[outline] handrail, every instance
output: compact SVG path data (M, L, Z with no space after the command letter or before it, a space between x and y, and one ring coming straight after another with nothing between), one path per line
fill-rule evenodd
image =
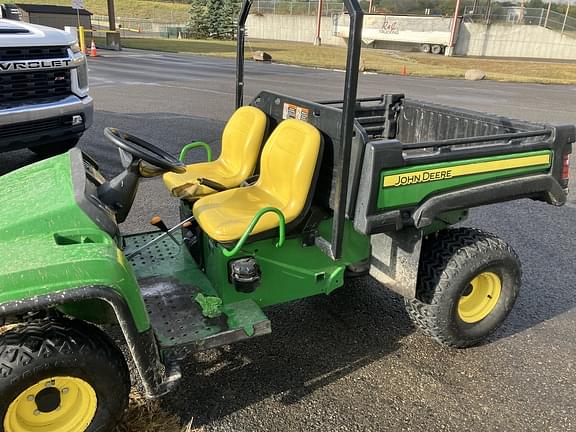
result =
M195 141L197 142L190 143L184 146L181 151L179 157L179 159L182 163L185 160L187 153L191 150L195 148L202 147L205 149L207 156L207 162L211 162L212 160L212 151L210 147L207 143L200 141Z
M272 207L267 207L259 210L254 217L245 231L232 250L229 250L223 247L223 255L227 257L231 257L235 255L242 248L256 225L264 214L272 212L278 216L279 222L279 239L276 245L277 248L282 247L285 241L285 218L283 214L279 209Z

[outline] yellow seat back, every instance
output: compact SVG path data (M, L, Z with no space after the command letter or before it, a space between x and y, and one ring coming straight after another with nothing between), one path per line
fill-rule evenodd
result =
M266 129L267 121L266 115L259 109L251 106L245 106L236 110L227 123L222 134L221 153L218 161L224 164L234 178L238 179L238 185L254 173L261 146L263 142Z
M312 183L321 147L321 135L315 127L301 120L288 119L279 124L265 144L261 159L260 170L260 176L255 186L275 198L278 202L287 222L294 220L304 209Z

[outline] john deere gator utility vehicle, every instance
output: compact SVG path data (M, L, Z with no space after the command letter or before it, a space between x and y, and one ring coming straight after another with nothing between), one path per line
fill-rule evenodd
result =
M0 427L6 432L108 431L118 422L127 403L131 380L124 355L107 334L108 324L118 326L126 341L127 350L147 397L156 398L174 389L187 354L271 333L266 307L346 288L346 278L367 273L405 298L406 309L415 324L444 346L466 347L479 343L503 321L514 304L521 282L520 262L511 247L495 236L476 229L450 227L465 219L470 208L524 197L558 206L567 201L568 159L576 135L574 126L546 126L419 102L395 93L362 100L356 97L363 13L357 0L344 0L351 19L343 100L316 103L263 90L248 106L243 106L244 25L252 2L245 0L238 22L237 109L223 130L221 155L212 161L209 147L200 141L186 146L178 159L137 137L109 128L104 133L118 147L124 171L109 181L100 173L97 163L78 149L23 168L0 178L0 318L5 326L0 336ZM122 235L119 226L130 211L140 178L162 175L168 191L181 201L181 223L169 229L158 217L151 221L158 229L135 235ZM197 146L206 148L208 162L184 165L186 153Z

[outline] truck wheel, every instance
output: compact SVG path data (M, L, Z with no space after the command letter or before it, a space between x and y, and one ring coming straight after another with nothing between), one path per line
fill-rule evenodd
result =
M442 53L442 46L440 45L433 45L431 48L431 53L437 55Z
M521 269L519 259L511 247L496 236L476 229L459 228L442 231L425 239L423 244L415 299L405 300L406 309L414 323L442 345L461 348L477 345L502 323L512 308L518 294L521 283Z
M76 146L80 138L75 138L67 140L49 144L31 147L28 149L36 154L41 157L49 157L64 153Z
M429 44L421 44L420 47L420 51L427 54L431 52L431 45Z
M39 431L46 432L97 432L111 431L120 419L127 405L130 388L130 375L123 355L109 338L98 329L81 321L59 320L43 320L32 322L0 334L0 431L7 432Z

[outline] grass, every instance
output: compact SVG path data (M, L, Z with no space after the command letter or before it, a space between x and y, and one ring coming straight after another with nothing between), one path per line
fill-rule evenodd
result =
M179 23L188 22L190 4L188 4L154 1L152 0L117 0L115 3L116 16L124 18L142 18L153 19L158 22L174 22ZM96 15L108 15L107 6L107 0L85 0L85 5L86 9ZM48 4L70 6L70 0L7 0L8 4L18 2L32 4Z
M567 63L548 61L534 61L436 56L418 53L404 53L370 49L364 49L362 55L362 63L365 71L400 75L405 65L408 74L412 76L463 78L467 69L482 69L487 75L487 79L498 81L555 84L576 84L576 63ZM252 51L263 50L272 54L273 62L334 69L344 69L346 54L346 48L329 46L316 47L310 44L292 42L255 40L247 42L246 57L250 59ZM231 58L235 56L235 42L230 41L123 38L123 47L168 52L187 52L196 54Z
M140 396L137 392L133 390L130 396L130 405L121 423L113 432L155 432L159 431L166 432L202 432L204 428L193 428L190 424L182 426L179 418L162 410L162 409L157 401L150 401Z

